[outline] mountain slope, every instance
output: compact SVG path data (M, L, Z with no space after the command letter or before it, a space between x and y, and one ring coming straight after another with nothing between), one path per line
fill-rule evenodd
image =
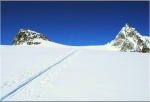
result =
M1 67L1 93L0 98L2 98L6 101L148 101L149 99L149 53L128 53L109 51L103 51L88 49L84 49L79 47L65 48L54 47L20 46L0 46L2 50L1 51L1 60L2 58Z
M136 52L149 53L150 51L150 37L146 36L142 36L136 29L131 27L130 25L126 23L125 25L120 31L114 40L113 40L109 43L105 45L97 46L82 46L82 48L96 49L101 50L117 51L132 52ZM33 45L48 46L50 47L58 45L58 47L65 47L63 46L69 47L66 45L58 44L50 41L42 34L38 33L34 31L21 29L18 33L15 38L12 42L12 45ZM68 46L71 47L73 46Z
M28 30L20 29L18 33L12 42L12 45L40 45L44 43L48 43L49 41L49 39L42 34L38 33L34 31Z
M126 23L124 27L121 30L113 41L110 42L111 46L113 46L120 50L121 51L137 52L141 52L145 53L150 52L150 37L144 36L141 35L136 29L131 27L130 25Z

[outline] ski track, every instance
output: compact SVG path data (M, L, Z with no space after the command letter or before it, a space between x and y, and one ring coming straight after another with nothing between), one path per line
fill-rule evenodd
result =
M31 77L21 84L7 94L3 96L2 96L0 100L2 101L8 98L9 97L13 96L15 93L19 91L20 88L20 90L24 87L29 83L33 81L33 80L37 78L46 72L53 67L57 65L72 55L76 52L78 51L76 50L74 51L68 55L57 62L50 66L44 70L35 75Z

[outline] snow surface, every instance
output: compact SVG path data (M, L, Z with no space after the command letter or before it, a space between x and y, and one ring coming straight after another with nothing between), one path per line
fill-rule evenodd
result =
M149 59L149 53L123 52L115 51L116 49L109 51L107 50L111 50L108 44L104 46L85 46L79 47L67 46L51 42L52 47L32 46L7 46L1 45L1 84L0 82L1 90L1 100L6 101L149 101Z

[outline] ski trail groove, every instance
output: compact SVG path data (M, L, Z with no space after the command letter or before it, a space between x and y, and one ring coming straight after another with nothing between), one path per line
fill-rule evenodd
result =
M0 101L2 101L11 96L14 95L15 91L16 92L23 87L29 83L33 80L37 78L41 75L48 71L50 69L63 61L75 53L77 50L74 51L68 55L57 62L50 66L46 69L31 77L21 84L7 94L1 97Z

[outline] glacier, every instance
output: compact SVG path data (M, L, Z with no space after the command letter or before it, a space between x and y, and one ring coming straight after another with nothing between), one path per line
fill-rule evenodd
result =
M1 83L0 81L1 90L0 97L1 101L149 101L149 70L150 66L149 61L150 60L149 53L127 52L116 51L117 49L112 50L108 44L104 46L71 46L63 45L52 42L48 42L52 46L38 46L34 45L26 46L10 46L2 45L0 46L1 52Z

